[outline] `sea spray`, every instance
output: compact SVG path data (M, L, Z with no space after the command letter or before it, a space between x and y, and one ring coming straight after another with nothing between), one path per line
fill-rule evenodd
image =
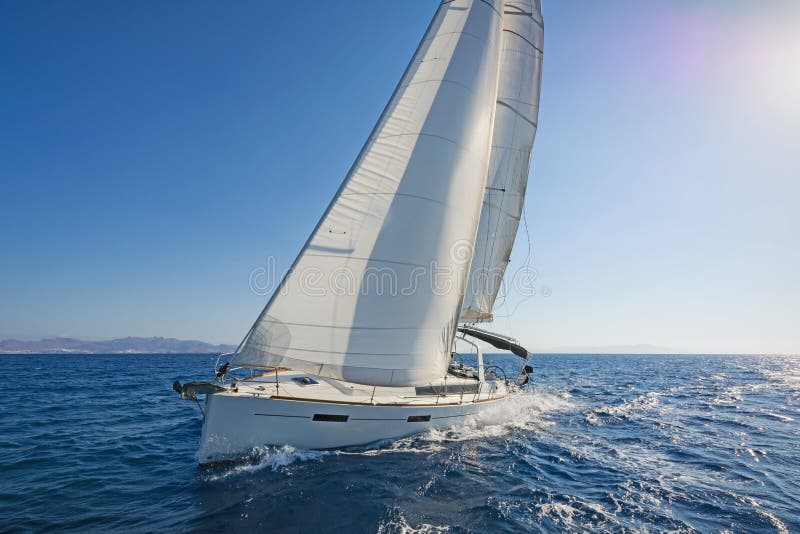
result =
M214 468L203 478L207 481L215 481L239 475L255 473L267 469L278 471L296 462L302 462L319 460L331 453L327 451L318 451L298 449L289 445L281 446L265 446L253 448L250 454L242 458L237 462L227 462L218 470Z

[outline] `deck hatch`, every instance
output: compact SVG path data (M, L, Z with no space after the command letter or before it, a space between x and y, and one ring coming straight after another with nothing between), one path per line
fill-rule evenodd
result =
M336 422L347 422L349 417L348 415L323 414L314 414L312 419L313 421Z
M415 416L410 416L407 418L407 422L427 422L431 420L431 416L429 415L413 415Z
M303 376L301 377L293 377L292 380L302 386L309 385L314 385L319 383L315 380L307 376Z

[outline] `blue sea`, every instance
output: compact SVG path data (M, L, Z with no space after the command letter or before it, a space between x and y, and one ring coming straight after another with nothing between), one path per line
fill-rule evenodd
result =
M4 376L0 424L0 531L143 531L396 532L472 532L569 531L800 532L800 357L714 356L548 355L532 357L536 372L528 391L509 403L503 412L490 414L454 428L387 443L338 451L310 451L268 446L237 464L200 470L195 457L202 421L196 404L180 400L171 388L172 381L209 378L215 358L207 355L16 355L0 357ZM490 356L496 364L517 368L513 356Z

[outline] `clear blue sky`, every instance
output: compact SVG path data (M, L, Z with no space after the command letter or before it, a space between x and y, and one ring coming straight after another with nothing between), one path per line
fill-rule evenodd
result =
M437 1L262 2L10 2L0 19L0 337L36 338L55 334L95 338L156 335L237 343L266 301L249 289L249 274L273 255L282 269L289 265L340 183L392 91L436 7ZM793 1L555 1L545 2L545 67L540 118L527 209L539 294L523 302L511 295L506 311L518 306L512 319L498 319L496 329L511 332L535 348L646 343L679 349L718 352L800 352L800 95L800 4ZM512 260L512 269L524 260L524 231Z

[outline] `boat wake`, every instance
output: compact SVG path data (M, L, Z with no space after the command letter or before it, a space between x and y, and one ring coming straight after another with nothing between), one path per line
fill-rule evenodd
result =
M444 429L433 429L415 438L426 440L435 443L442 443L501 437L505 436L516 430L533 430L555 424L546 417L551 413L570 410L574 405L570 402L568 394L556 394L532 390L511 397L505 402L487 409L467 418L462 424Z
M506 401L469 417L463 422L448 428L430 429L423 433L395 440L386 440L362 446L320 451L295 448L289 445L256 447L244 457L219 468L212 468L202 479L210 482L241 475L246 475L266 470L291 474L290 466L297 463L320 461L327 456L362 456L366 457L397 453L416 453L427 454L439 452L452 443L505 437L517 430L529 431L554 425L548 418L548 414L570 410L574 407L567 393L556 394L536 389L532 389L513 396Z
M355 447L337 451L333 454L348 455L375 456L394 453L434 453L445 449L450 443L504 437L516 430L533 430L555 424L546 417L551 413L568 410L574 407L567 394L555 394L533 389L514 395L504 402L468 417L461 423L445 428L428 430L422 433L395 440L388 440L361 447Z

